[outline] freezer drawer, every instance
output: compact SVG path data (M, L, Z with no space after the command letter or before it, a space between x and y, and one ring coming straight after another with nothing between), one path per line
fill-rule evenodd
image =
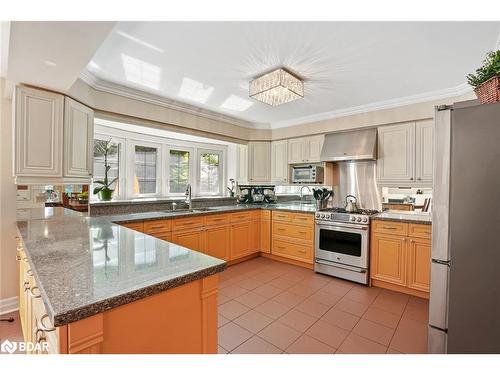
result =
M433 259L431 265L431 283L430 290L429 313L429 324L442 330L446 330L448 327L448 306L449 284L449 273L450 269L449 265Z
M445 354L447 351L446 346L447 340L447 336L446 332L431 326L429 326L428 339L428 354Z

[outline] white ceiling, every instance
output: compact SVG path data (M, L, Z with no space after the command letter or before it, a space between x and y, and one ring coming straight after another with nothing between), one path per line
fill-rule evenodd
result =
M222 22L119 22L98 50L87 69L98 78L155 94L251 122L279 127L331 116L364 106L398 101L402 98L420 100L443 94L451 96L464 89L465 75L478 66L486 52L494 48L500 31L499 22ZM277 107L271 107L248 97L248 82L253 78L278 66L285 66L305 79L305 98Z

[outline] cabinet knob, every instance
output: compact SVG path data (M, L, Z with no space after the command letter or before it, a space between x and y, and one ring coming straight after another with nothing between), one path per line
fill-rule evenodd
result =
M420 177L416 179L419 181L422 180Z
M414 180L413 176L412 178L411 176L410 180Z

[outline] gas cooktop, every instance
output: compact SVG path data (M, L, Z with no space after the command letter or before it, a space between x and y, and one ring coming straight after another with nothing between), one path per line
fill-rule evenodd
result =
M360 209L354 212L348 212L343 208L338 207L328 208L329 209L320 210L316 212L315 217L317 221L324 221L345 222L368 225L370 220L370 216L377 214L378 210Z

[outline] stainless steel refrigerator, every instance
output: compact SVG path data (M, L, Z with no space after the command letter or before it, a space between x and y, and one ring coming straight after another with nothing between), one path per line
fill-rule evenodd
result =
M433 207L432 212L433 226L428 348L430 353L500 353L500 103L483 105L472 101L436 108L435 125Z

